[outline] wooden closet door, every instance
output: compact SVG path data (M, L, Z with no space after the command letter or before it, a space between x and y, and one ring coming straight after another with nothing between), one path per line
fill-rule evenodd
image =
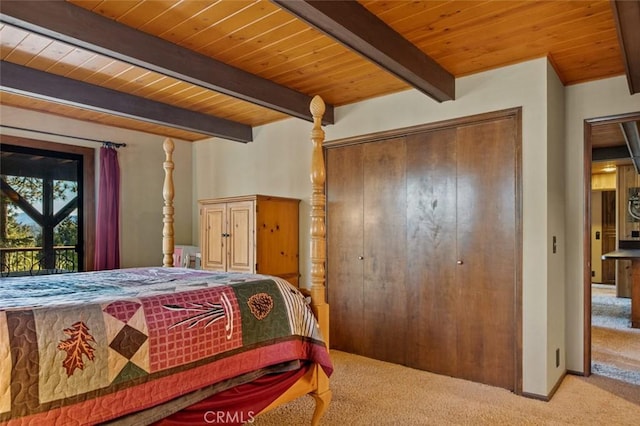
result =
M407 308L408 300L414 296L407 290L405 279L407 254L406 249L406 147L404 137L381 142L365 144L363 154L364 192L364 328L363 342L365 355L377 359L402 364L406 364L407 344L407 326L409 319Z
M457 252L456 278L460 292L457 314L458 349L457 353L459 377L487 384L515 390L516 359L516 267L518 248L516 223L518 193L516 186L517 155L516 148L516 118L506 118L459 127L457 133Z
M518 297L520 286L521 248L518 115L509 115L474 123L427 130L423 133L352 146L327 149L328 245L328 287L331 310L332 347L354 353L505 388L517 391L520 369L520 309Z
M327 288L331 319L330 324L330 343L332 348L352 353L363 355L364 314L363 283L363 167L362 160L363 144L343 147L328 149L326 155L327 208L329 212L327 219Z
M407 291L410 297L408 308L411 317L408 323L409 333L408 365L413 367L451 376L457 376L457 317L459 290L455 278L456 248L456 128L407 136L407 160L406 164L407 180Z

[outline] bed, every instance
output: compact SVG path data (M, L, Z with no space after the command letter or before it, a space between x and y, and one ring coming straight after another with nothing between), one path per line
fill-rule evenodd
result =
M251 422L260 414L309 393L317 400L311 423L318 424L331 399L329 377L333 369L328 350L328 309L325 292L325 211L322 115L325 103L317 96L310 105L313 117L311 175L312 186L310 238L311 286L304 293L278 277L215 272L173 267L173 142L165 140L163 231L163 266L32 277L3 278L0 284L0 424L147 424L168 425L191 424L239 424Z

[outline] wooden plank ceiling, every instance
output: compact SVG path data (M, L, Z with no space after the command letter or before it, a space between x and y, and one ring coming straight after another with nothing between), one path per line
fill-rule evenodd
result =
M330 107L326 125L334 121L331 108L416 87L438 101L454 102L451 90L456 78L536 58L548 56L564 85L568 85L627 74L631 88L637 69L622 49L616 23L615 7L607 0L579 1L388 1L360 0L356 6L361 11L342 16L313 1L302 2L311 8L306 16L296 17L289 1L239 0L203 1L119 0L70 0L66 2L1 1L0 10L1 104L192 141L213 135L246 142L251 139L251 128L293 116L308 119L308 99L319 93ZM419 68L427 63L440 75L436 78L421 75ZM384 44L395 38L406 40L390 47ZM375 43L358 50L358 45L373 38ZM322 14L323 22L311 22L316 14ZM374 37L389 31L397 36ZM346 36L355 42L335 39ZM324 25L322 31L311 25Z
M592 174L605 173L609 173L613 171L612 166L623 165L630 165L632 163L626 141L619 122L608 122L601 124L596 124L591 126L591 136L593 148L592 157L593 157L592 168Z

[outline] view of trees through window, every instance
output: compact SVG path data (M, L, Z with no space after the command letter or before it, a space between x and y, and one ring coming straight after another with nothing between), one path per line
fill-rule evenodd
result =
M7 197L3 197L3 215L6 225L0 238L0 244L4 247L25 247L42 246L42 228L21 209L10 201ZM42 206L42 199L43 183L42 179L11 176L3 176L6 182L41 213L43 209L35 206ZM54 228L54 244L66 246L77 244L77 209ZM61 201L67 201L77 195L77 182L59 181L54 181L54 203Z
M15 153L8 155L3 151L2 166L0 204L0 250L3 275L16 275L38 273L45 271L77 271L79 263L77 247L79 234L78 206L79 182L74 178L75 172L69 174L69 167L64 164L73 160L50 159L46 161L40 161L32 155ZM33 166L29 169L25 164Z

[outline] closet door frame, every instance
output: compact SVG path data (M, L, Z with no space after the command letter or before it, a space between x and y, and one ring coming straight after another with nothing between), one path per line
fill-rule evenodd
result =
M326 141L323 145L326 158L327 150L332 148L386 140L431 131L457 127L469 124L508 118L513 118L515 125L515 187L516 198L514 202L516 215L515 220L515 242L516 250L515 257L514 296L515 328L513 359L515 375L515 381L513 385L514 393L522 395L522 256L523 239L522 234L522 119L522 107L513 108L424 124L403 128L373 133L352 137Z

